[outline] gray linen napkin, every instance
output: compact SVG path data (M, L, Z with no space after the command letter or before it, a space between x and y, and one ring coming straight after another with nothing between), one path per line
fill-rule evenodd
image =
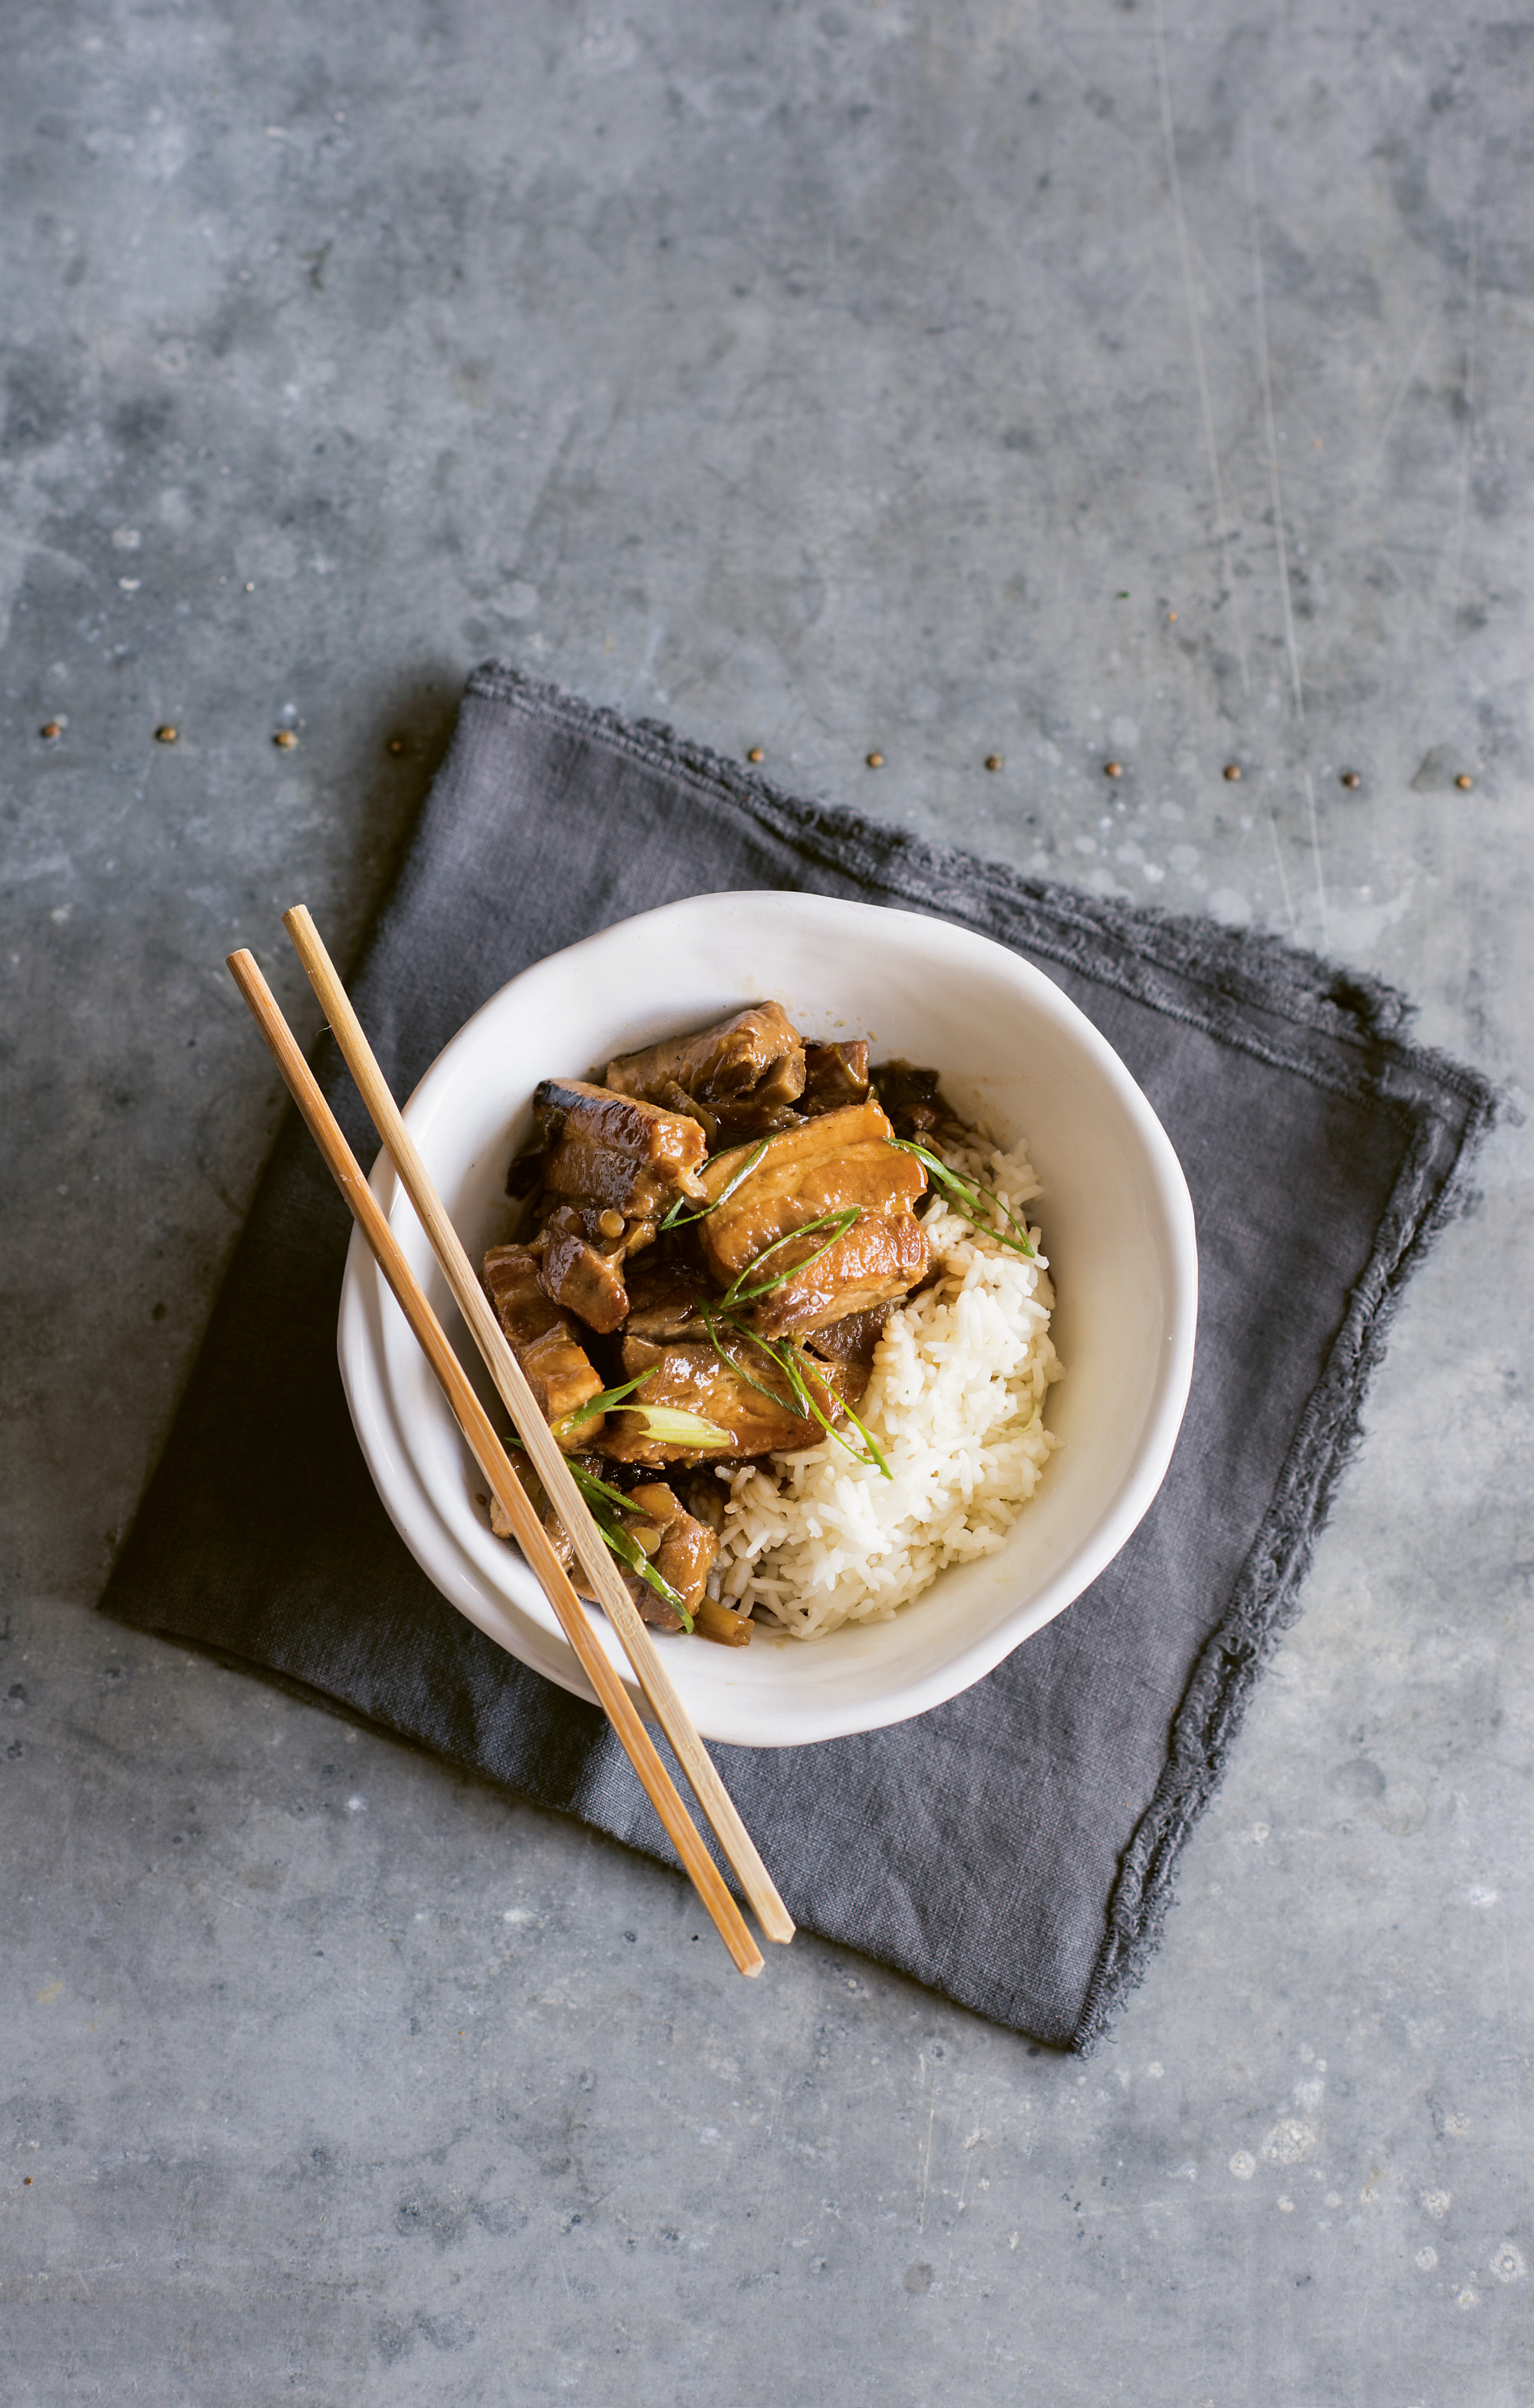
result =
M1295 1593L1357 1425L1362 1392L1401 1286L1459 1197L1469 1154L1497 1108L1484 1080L1403 1041L1404 1005L1390 992L1257 937L1128 910L781 793L736 765L488 664L470 680L453 743L352 989L386 1073L403 1096L476 1006L520 969L607 924L692 893L750 888L811 890L948 917L1044 966L1102 1029L1147 1092L1181 1154L1198 1217L1202 1290L1197 1366L1183 1433L1161 1496L1127 1547L1078 1602L963 1697L891 1730L795 1751L717 1750L722 1772L797 1920L1050 2045L1090 2048L1156 1942L1182 1842L1216 1786L1246 1699ZM379 1504L351 1432L335 1364L335 1313L350 1221L308 1138L290 1115L240 1240L170 1439L104 1601L108 1613L294 1683L663 1859L670 1848L603 1717L512 1661L446 1604L412 1562ZM328 1038L316 1062L354 1146L369 1161L377 1146Z

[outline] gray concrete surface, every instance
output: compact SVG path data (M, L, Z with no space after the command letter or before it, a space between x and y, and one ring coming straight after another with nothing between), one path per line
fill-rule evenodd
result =
M579 1832L228 1671L103 1626L90 1610L160 1441L275 1120L276 1088L220 964L249 940L298 1004L276 915L302 896L346 949L380 893L473 661L491 651L767 762L783 781L1100 887L1295 934L1412 990L1426 1034L1515 1083L1526 1072L1530 1008L1531 26L1495 8L1126 0L543 5L452 0L45 7L15 0L3 13L3 982L6 1047L0 2391L7 2402L633 2403L1136 2403L1163 2408L1529 2408L1531 2348L1527 1128L1505 1128L1484 1159L1483 1199L1413 1288L1299 1624L1253 1711L1235 1773L1193 1845L1161 1957L1107 2048L1085 2068L1048 2057L813 1941L739 1985L671 1879Z

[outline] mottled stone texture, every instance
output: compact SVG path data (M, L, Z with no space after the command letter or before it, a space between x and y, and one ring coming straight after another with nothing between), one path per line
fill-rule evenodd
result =
M484 0L110 7L8 7L0 111L5 1120L0 2385L7 2401L508 2403L1137 2402L1140 2408L1527 2408L1529 2198L1528 1130L1508 1125L1484 1157L1484 1200L1412 1289L1347 1490L1225 1793L1192 1846L1164 1952L1110 2045L1082 2072L811 1942L740 1985L677 1883L607 1845L246 1679L98 1623L89 1610L161 1438L276 1118L276 1086L221 966L249 940L297 1003L277 912L302 896L346 952L386 880L474 659L492 652L736 752L760 743L772 777L1095 885L1292 932L1412 991L1426 1036L1515 1081L1530 1032L1529 399L1534 306L1530 27L1484 7L1142 5L679 0L631 10Z

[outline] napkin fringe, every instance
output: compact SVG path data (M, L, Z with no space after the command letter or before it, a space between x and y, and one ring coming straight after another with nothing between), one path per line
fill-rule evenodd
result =
M1068 2053L1086 2057L1097 2048L1127 1994L1143 1980L1175 1896L1175 1870L1183 1846L1219 1786L1253 1691L1283 1635L1300 1616L1299 1590L1346 1469L1362 1440L1362 1406L1407 1282L1444 1230L1475 1205L1471 1171L1478 1150L1499 1117L1517 1117L1498 1089L1455 1066L1458 1086L1469 1090L1466 1118L1456 1134L1424 1110L1414 1144L1381 1223L1371 1258L1290 1452L1270 1511L1247 1559L1228 1612L1201 1653L1170 1733L1167 1766L1125 1855L1109 1905L1107 1935Z
M487 660L469 676L467 692L518 709L534 720L560 722L578 738L596 738L639 765L695 781L713 800L730 800L811 859L943 919L979 924L975 896L1009 903L1022 923L1016 940L1094 979L1105 976L1099 943L1105 931L1116 937L1127 957L1117 984L1149 1001L1159 970L1210 991L1207 1011L1170 1010L1230 1042L1252 1041L1236 1024L1236 1009L1265 1010L1277 1024L1274 1058L1290 1070L1311 1071L1282 1048L1282 1025L1287 1021L1352 1043L1359 1051L1359 1091L1381 1092L1381 1070L1395 1065L1453 1088L1472 1108L1495 1092L1484 1079L1446 1054L1406 1039L1417 1006L1387 982L1264 932L1088 893L873 820L847 806L805 802L741 763L681 734L668 724L587 702L500 660Z

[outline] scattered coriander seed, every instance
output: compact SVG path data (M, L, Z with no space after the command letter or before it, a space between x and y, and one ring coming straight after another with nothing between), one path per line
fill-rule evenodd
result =
M1360 774L1355 771L1349 770L1340 774L1340 782L1345 789L1357 789L1361 783Z
M154 732L156 740L163 744L173 744L179 739L179 730L175 725L166 724L158 726Z
M23 2186L33 2186L34 2177L27 2176L23 2178Z
M747 756L748 761L753 765L761 763L765 756L763 748L759 746L753 746L748 750Z
M50 742L55 741L62 736L63 730L61 723L55 720L50 720L40 728L39 733L43 739Z
M614 1209L609 1208L602 1211L598 1219L598 1226L601 1234L610 1239L622 1237L625 1226L624 1216Z
M288 750L295 748L298 740L296 734L290 729L283 728L274 732L273 742L280 749Z
M1240 780L1242 773L1239 764L1233 762L1226 765L1223 771L1224 778L1228 781L1235 782Z
M1004 756L998 752L992 752L985 756L984 767L988 771L995 772L1001 770L1004 766Z
M875 769L882 768L884 765L884 756L881 752L875 751L869 752L867 756L867 766Z
M1463 791L1469 791L1473 787L1474 780L1469 774L1461 772L1455 777L1455 783L1457 788Z
M406 739L402 737L396 736L388 739L387 749L390 753L397 757L405 752L406 745Z
M1175 610L1168 610L1167 613L1167 619L1169 624L1176 623L1178 615Z
M1123 765L1115 760L1111 760L1104 764L1103 774L1111 779L1119 779L1123 774Z

